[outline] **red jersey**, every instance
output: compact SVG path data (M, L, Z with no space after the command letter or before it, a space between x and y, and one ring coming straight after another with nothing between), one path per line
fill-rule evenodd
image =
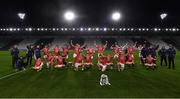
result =
M134 55L132 54L128 54L127 62L128 61L129 62L133 62L134 60Z
M54 57L49 55L47 58L47 62L49 63L53 61Z
M46 46L45 48L42 49L44 50L42 50L44 54L44 55L48 55L49 54L49 50Z
M112 57L113 56L108 55L106 58L106 63L111 63Z
M114 54L118 54L121 50L121 48L120 47L116 45L117 46L113 46L113 50Z
M83 58L82 54L78 54L76 58L76 63L82 63L83 59Z
M106 64L106 57L101 57L103 56L99 57L98 61L99 59L99 63L100 63L104 65Z
M62 48L63 50L62 56L67 56L68 54L68 48Z
M57 65L63 65L64 63L63 62L63 58L62 57L58 57L57 60Z
M54 55L57 56L58 56L59 52L59 48L57 47L56 47L52 50L54 51Z
M92 55L91 54L87 54L86 57L86 63L92 63Z
M125 64L126 58L126 56L124 55L119 55L118 59L119 57L119 63L124 64Z
M128 54L133 54L134 52L134 48L130 47L128 49Z
M40 67L41 63L42 63L41 59L37 59L35 63L35 67Z
M81 51L81 47L79 46L74 46L74 52L75 54L79 54Z
M87 54L93 54L94 52L93 48L88 48L87 50Z
M96 51L100 54L102 54L104 51L104 47L101 45L100 45L96 46L96 47L98 51Z
M155 58L151 57L147 57L146 60L148 64L152 64L154 60L157 60Z

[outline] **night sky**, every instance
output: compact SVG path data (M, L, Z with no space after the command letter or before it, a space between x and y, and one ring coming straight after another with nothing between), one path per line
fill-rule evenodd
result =
M178 0L1 0L0 7L0 27L13 26L18 26L22 24L27 26L38 27L36 26L53 27L72 26L76 27L81 26L100 26L98 27L110 26L133 27L179 27L180 25L180 1ZM67 24L63 19L63 13L67 10L73 10L78 16L77 20L71 24ZM114 11L120 11L122 14L122 20L118 23L113 23L110 18L111 14ZM27 14L27 16L24 22L22 23L18 18L17 13L19 12L23 12ZM168 17L162 22L159 15L164 12L168 13Z

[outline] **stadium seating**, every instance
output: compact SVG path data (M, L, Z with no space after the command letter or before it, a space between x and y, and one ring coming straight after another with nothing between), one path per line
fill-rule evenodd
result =
M65 44L69 44L69 38L55 38L52 42L49 47L50 47L50 51L51 50L57 45L60 47L64 46Z
M168 48L168 44L162 40L158 38L151 38L147 40L153 45L159 45L159 48L163 48L161 47L165 46L165 48Z
M39 40L37 39L25 39L18 44L18 48L21 50L25 50L28 44L29 45L33 45Z

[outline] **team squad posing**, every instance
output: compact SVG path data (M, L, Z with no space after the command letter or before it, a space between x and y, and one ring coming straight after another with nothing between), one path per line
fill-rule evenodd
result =
M48 46L42 46L44 47L37 45L36 47L32 46L28 46L27 49L26 59L27 61L25 64L23 61L23 57L19 57L19 51L16 45L15 45L13 49L11 49L12 61L12 66L18 70L25 69L25 66L29 64L29 62L31 66L33 57L34 57L35 61L35 63L33 67L34 70L41 71L43 67L43 65L46 65L48 69L49 68L51 67L56 68L63 68L68 65L68 64L73 66L75 71L87 69L95 65L93 62L94 55L97 51L98 56L98 60L97 65L98 69L103 72L110 68L112 70L113 66L117 66L118 70L119 71L123 71L125 67L126 66L130 67L134 67L134 51L137 46L139 53L139 63L144 65L147 69L153 69L153 71L156 67L156 60L158 60L156 54L158 50L159 56L160 54L161 65L161 67L164 60L166 67L167 65L167 57L168 59L169 67L167 68L171 68L171 64L172 64L172 68L175 69L175 65L174 60L176 53L175 48L171 45L170 44L169 49L165 49L165 47L162 47L161 49L157 46L151 46L153 45L147 46L147 44L146 43L140 44L135 43L134 46L128 46L128 44L121 46L117 44L117 42L111 46L111 50L112 50L114 54L112 55L104 55L104 52L107 47L108 41L107 43L107 40L105 45L99 44L101 45L97 45L95 41L94 43L94 47L95 45L96 49L94 49L90 47L86 47L86 44L82 45L78 44L73 44L72 40L71 39L70 46L66 45L62 48L62 52L60 55L60 50L61 50L58 46L58 45L53 48L53 53L50 53ZM66 62L69 57L68 53L71 47L72 48L74 49L73 59L72 62ZM87 55L83 55L83 50L85 50ZM43 52L43 60L41 57L41 52ZM116 64L113 63L114 59L116 62Z

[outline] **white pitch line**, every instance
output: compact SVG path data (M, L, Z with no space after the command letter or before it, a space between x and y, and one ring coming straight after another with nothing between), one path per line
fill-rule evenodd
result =
M7 75L0 78L1 81L2 79L7 78L9 77L21 73L21 72L25 72L22 70L22 71L20 71L13 73ZM26 70L25 71L26 71Z

